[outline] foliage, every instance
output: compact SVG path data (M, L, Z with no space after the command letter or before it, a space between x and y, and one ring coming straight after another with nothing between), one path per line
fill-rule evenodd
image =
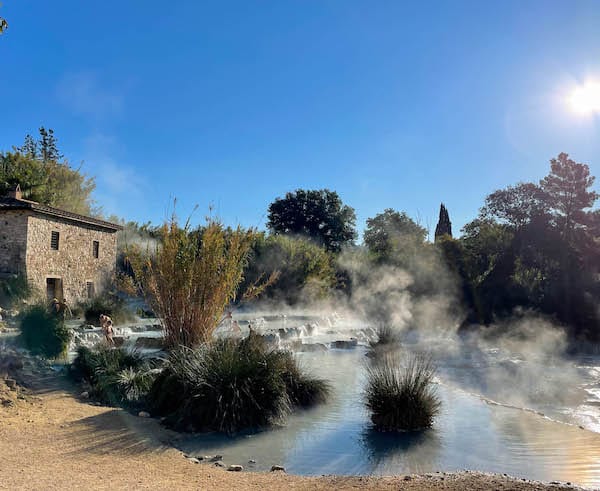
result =
M99 325L99 316L102 314L108 315L113 320L114 324L121 324L135 319L133 312L128 308L124 299L112 292L107 291L91 299L89 299L81 303L81 308L83 311L85 320L88 324Z
M531 309L553 316L570 327L572 334L600 341L600 315L592 299L600 295L600 238L597 219L599 211L591 209L598 195L590 189L594 181L587 165L574 162L564 152L551 161L550 173L538 183L523 183L497 191L489 195L479 217L464 228L460 251L456 248L455 260L463 280L464 290L471 293L465 296L470 312L469 321L489 323L496 318L511 315L516 307Z
M367 219L367 224L364 235L364 242L368 249L377 261L403 264L422 247L426 237L427 231L413 220L404 212L398 212L392 209L385 209L383 213L378 214L374 217Z
M451 223L448 212L443 202L440 206L439 219L436 227L435 234L435 238L436 240L441 237L446 236L452 237L452 232Z
M400 338L397 330L389 324L380 324L377 329L377 339L369 343L372 348L379 346L384 346L398 344L400 340Z
M408 357L406 367L401 367L397 360L387 355L382 360L367 367L367 381L364 395L366 407L371 411L371 418L375 429L382 431L401 431L414 430L429 427L433 424L434 417L439 413L440 402L432 386L435 370L430 359L417 355Z
M33 293L32 288L27 281L25 276L21 275L11 278L6 278L0 279L0 307L9 308L13 307L32 296Z
M277 278L265 293L264 297L284 302L291 305L304 301L308 302L325 298L336 285L336 279L333 264L333 256L322 247L305 238L275 235L267 237L262 234L257 234L245 273L245 278L242 288L257 282L263 276L278 273Z
M73 212L87 215L91 214L93 207L91 195L95 187L94 179L83 174L79 168L73 168L61 155L56 146L56 140L51 130L46 130L42 127L40 131L40 140L36 141L28 135L23 146L12 152L0 153L0 196L19 185L25 198L47 205Z
M46 305L42 304L36 304L28 308L21 316L21 336L24 346L34 354L39 354L49 358L56 358L65 354L71 335L69 330L62 319L54 313L50 311Z
M344 245L353 243L357 236L355 225L356 218L354 209L344 204L337 193L328 189L316 190L305 190L299 189L293 192L287 192L284 198L278 198L269 205L267 226L273 234L300 235L308 237L322 245L329 251L339 252Z
M170 348L181 346L194 347L211 340L214 331L221 320L227 306L236 299L255 233L250 229L225 229L220 222L209 219L206 226L192 231L188 220L183 228L179 226L177 217L173 214L169 222L164 224L161 231L162 242L156 244L153 254L142 251L140 247L132 246L128 252L128 260L131 265L138 288L142 291L153 311L157 313L163 324L165 335L165 344ZM242 296L248 298L259 294L277 278L275 274L265 281L249 285Z
M307 405L322 401L328 393L328 386L325 382L311 378L301 372L291 353L269 349L260 336L252 335L242 340L222 339L193 350L185 348L171 352L167 366L157 379L149 395L153 411L166 417L168 423L178 429L196 431L212 430L231 434L246 428L256 428L269 425L284 418L295 405Z
M71 374L76 380L87 382L90 386L90 396L104 403L112 405L131 405L142 404L156 377L156 361L146 359L138 353L129 351L122 348L116 349L101 344L94 348L80 347L72 365Z

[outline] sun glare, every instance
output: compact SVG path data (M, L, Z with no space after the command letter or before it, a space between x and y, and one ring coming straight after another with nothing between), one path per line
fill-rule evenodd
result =
M588 82L574 89L569 98L569 104L572 110L581 114L587 114L600 113L600 82L593 81L595 82Z

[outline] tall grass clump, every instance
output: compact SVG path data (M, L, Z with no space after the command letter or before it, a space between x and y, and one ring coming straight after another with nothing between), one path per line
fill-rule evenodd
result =
M195 347L210 341L213 333L221 319L227 306L236 299L255 234L254 230L227 229L219 222L209 219L206 226L193 231L188 220L182 228L174 214L163 226L160 235L162 242L156 246L154 251L145 251L132 247L128 252L128 258L133 270L138 289L144 294L153 311L157 313L163 324L165 335L165 343L168 348L176 348L180 346ZM273 276L261 284L255 283L246 290L245 297L259 294L276 277Z
M65 354L70 340L71 334L70 330L66 327L63 319L55 313L49 310L47 306L43 304L37 304L31 306L21 314L20 322L21 332L21 339L25 347L30 350L33 354L38 354L48 358L57 358Z
M378 326L376 333L377 335L377 339L369 343L370 347L373 348L380 346L385 346L396 345L400 343L400 338L398 333L391 325L387 324L382 324Z
M440 408L440 401L433 387L435 368L431 360L423 355L410 355L407 360L406 366L401 366L396 357L387 356L378 362L367 367L367 381L364 396L366 407L371 411L371 419L375 428L380 431L407 431L430 427Z
M90 387L90 396L104 403L116 406L120 405L133 406L144 404L146 395L150 390L158 373L156 360L147 360L137 352L131 352L124 349L116 349L101 345L94 348L80 347L72 365L71 374L76 380L86 382Z
M294 361L292 353L269 349L260 336L252 335L242 340L220 339L195 350L184 348L172 352L165 370L158 376L148 397L154 412L167 417L167 423L179 430L190 431L216 431L232 434L244 429L263 427L282 420L287 416L295 405L306 405L324 400L329 387L324 381L314 380L302 373Z

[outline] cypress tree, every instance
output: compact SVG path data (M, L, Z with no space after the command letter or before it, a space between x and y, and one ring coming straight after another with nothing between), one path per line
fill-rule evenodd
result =
M435 234L435 240L445 235L452 237L451 223L448 212L443 202L440 206L439 219L436 227Z

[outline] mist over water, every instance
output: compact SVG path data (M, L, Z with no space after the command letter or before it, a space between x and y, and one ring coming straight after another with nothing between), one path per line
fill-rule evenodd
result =
M303 474L392 474L471 469L504 473L532 479L569 481L588 486L600 486L600 356L591 355L569 355L565 330L530 312L516 312L512 318L489 326L460 329L464 316L452 277L437 264L422 273L432 288L415 294L415 275L400 268L387 266L366 268L364 261L344 258L353 278L352 296L294 308L266 303L234 314L244 332L248 323L280 345L296 351L305 367L332 383L333 397L327 404L292 415L284 427L229 438L213 435L192 436L181 444L184 451L201 454L223 454L225 462L245 465L250 460L257 460L249 469L268 470L273 464L283 464L291 472ZM376 327L384 323L396 328L402 343L395 356L402 357L411 351L430 354L437 366L437 389L443 409L430 430L401 434L384 434L373 432L362 399L366 345L376 337ZM337 340L358 342L355 349L335 349ZM330 349L311 352L305 348L317 344Z

